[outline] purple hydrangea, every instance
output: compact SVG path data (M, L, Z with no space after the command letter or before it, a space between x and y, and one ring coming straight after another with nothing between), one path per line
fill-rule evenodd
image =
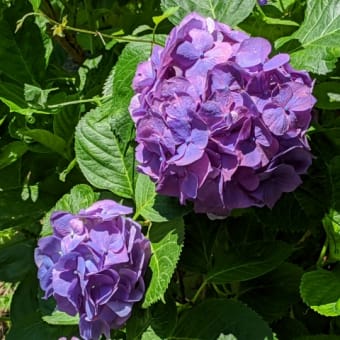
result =
M138 65L133 84L136 93L131 102L129 109L136 126L136 157L139 163L138 170L149 176L156 184L156 190L161 194L179 197L182 204L188 200L193 201L195 211L223 216L228 215L232 209L254 206L273 206L283 192L292 192L301 182L300 175L305 173L311 162L312 157L305 134L311 119L311 110L315 102L312 92L313 82L307 73L293 69L289 62L289 54L279 54L270 58L271 46L266 39L250 36L211 19L192 13L171 31L164 48L155 45L149 60Z
M258 0L258 4L261 6L263 6L267 4L268 0Z
M132 213L132 209L121 205L111 200L102 200L75 215L67 212L59 211L52 214L51 221L53 228L53 235L40 239L35 254L35 261L38 267L38 276L41 288L45 291L45 298L53 296L57 304L57 309L73 316L79 313L80 321L80 333L83 339L89 340L99 339L102 333L109 339L111 328L120 328L130 316L133 304L142 299L145 289L143 277L150 257L150 242L143 236L140 225L124 215Z

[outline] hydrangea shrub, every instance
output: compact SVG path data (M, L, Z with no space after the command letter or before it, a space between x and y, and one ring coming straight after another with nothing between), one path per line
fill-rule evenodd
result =
M138 170L149 176L156 184L156 189L160 194L178 197L183 205L188 200L194 202L194 210L199 213L226 216L235 208L273 206L284 192L291 192L301 184L301 175L305 174L312 161L312 157L306 135L311 119L311 110L316 100L312 95L313 82L307 72L295 70L289 63L289 55L283 53L270 57L271 45L267 40L235 30L221 23L192 12L180 24L171 31L164 47L154 46L150 60L139 64L133 83L135 94L128 108L136 126L136 157L139 163Z
M145 288L143 276L150 258L150 242L143 236L140 225L124 215L132 213L132 209L121 205L111 200L101 200L75 215L61 211L55 211L51 217L51 223L53 227L53 235L40 239L35 254L35 261L38 268L38 277L46 298L53 296L57 304L57 309L71 315L79 314L80 320L80 334L85 340L99 339L102 333L110 339L110 329L116 329L122 327L131 314L133 304L143 298Z

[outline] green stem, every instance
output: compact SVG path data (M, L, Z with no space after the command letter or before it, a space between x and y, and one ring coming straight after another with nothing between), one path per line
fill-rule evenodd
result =
M79 33L88 34L93 36L98 37L105 43L104 37L105 38L112 40L116 40L118 42L142 42L152 44L156 43L152 40L144 39L138 38L140 37L124 36L118 36L102 33L98 31L94 31L86 29L78 28L67 25L65 25L64 27L63 25L63 30L73 31ZM51 18L45 14L44 13L36 12L30 12L32 13L28 13L21 18L17 23L18 23L16 31L21 28L21 26L28 16L39 16L43 17L47 20L48 20L50 24L57 25L61 25L63 24Z
M317 266L318 268L322 268L325 262L325 256L327 252L329 240L327 235L326 238L322 248L317 262Z
M57 108L72 105L80 104L85 103L95 102L99 105L100 105L102 100L112 97L110 96L106 96L102 97L96 97L85 99L70 101L57 104L49 105L46 107L50 109Z
M192 300L190 301L194 304L206 286L207 285L207 281L204 280L199 288L196 292Z
M229 294L227 292L223 292L215 283L212 283L212 286L218 295L225 297L227 297Z

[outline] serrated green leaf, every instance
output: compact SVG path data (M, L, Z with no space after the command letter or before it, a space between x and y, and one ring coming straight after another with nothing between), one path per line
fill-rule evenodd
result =
M4 97L0 97L0 101L1 101L9 108L10 112L18 113L24 115L32 115L33 113L42 114L51 114L51 112L40 110L32 107L24 106L23 107L18 105L18 104Z
M142 174L138 174L136 184L135 195L136 211L135 215L136 217L140 215L144 217L147 220L154 222L165 222L175 218L183 216L188 210L184 207L179 205L177 200L173 198L165 196L157 195L155 191L155 185L148 176Z
M331 98L335 99L337 98L333 96L335 95L339 95L340 97L340 83L334 81L330 82L323 82L315 85L313 92L313 93L316 97L317 98L316 107L323 109L331 110L334 109L340 109L340 98L339 96L339 100L333 100L332 102Z
M220 336L216 339L219 340L237 340L237 339L233 334L223 335L225 334L220 334Z
M303 275L300 287L300 293L303 300L310 308L322 315L327 316L340 316L340 284L339 286L340 275L339 271L330 271L319 269L319 270L308 272Z
M26 144L20 141L15 141L6 145L1 149L0 154L0 169L1 169L13 163L23 156L26 152L28 148Z
M111 190L114 194L127 198L132 198L134 193L134 151L129 143L133 138L133 123L130 117L128 110L129 103L133 94L131 86L132 80L136 71L137 64L141 61L147 59L150 54L150 45L143 43L129 43L125 48L120 56L113 73L112 96L112 101L109 101L101 107L91 111L80 121L77 127L75 145L76 155L78 163L83 173L90 183L98 188ZM104 89L107 94L111 87L108 83L112 80L110 76L107 81Z
M71 316L63 312L59 311L55 311L50 315L46 315L41 318L47 323L53 325L78 325L79 323L79 316Z
M185 312L180 319L174 334L176 338L189 339L211 340L219 337L221 333L226 334L233 334L239 340L256 340L273 339L273 335L268 325L263 321L259 315L246 306L239 302L225 299L207 299L200 304Z
M103 107L99 107L89 112L80 120L76 129L75 142L75 148L77 161L84 175L91 184L96 187L102 189L110 190L115 194L127 198L132 198L134 187L133 183L134 161L134 152L130 145L127 149L112 131L107 111Z
M184 223L182 219L178 218L164 223L152 224L149 234L149 238L151 242L152 255L150 263L150 267L152 272L152 277L146 292L143 307L147 308L151 305L159 300L164 300L164 294L169 284L177 264L183 246L184 230Z
M297 51L292 51L291 56L291 61L293 66L299 69L304 69L317 74L325 74L331 71L335 66L337 60L340 56L340 48L338 43L340 39L340 2L332 0L322 1L308 0L305 15L305 19L298 30L292 35L284 40L281 39L281 45L288 40L296 39L300 42L301 46Z
M23 137L28 137L41 144L46 147L62 156L66 159L70 159L65 140L47 130L41 129L20 129L19 132Z
M34 11L38 11L39 8L41 3L41 0L29 0L32 5Z
M292 252L292 247L284 242L278 241L268 242L270 241L260 241L238 247L237 249L231 249L226 253L222 254L222 253L217 254L216 261L211 269L207 274L205 279L207 282L222 283L237 281L246 281L258 277L267 273L275 268L285 261Z
M173 0L161 0L161 7L164 11L171 7L179 6L179 10L170 17L168 18L172 23L177 24L188 14L192 12L197 12L204 16L213 18L231 26L235 26L242 21L251 13L256 1L257 0L243 0L235 1L213 0L198 2L194 0L184 0L180 2Z
M37 84L42 77L42 71L45 66L44 53L44 49L39 29L34 23L34 18L28 18L21 29L15 34L16 21L25 14L31 11L31 7L27 1L17 4L3 11L0 23L0 30L1 34L0 45L0 69L1 73L19 84ZM34 53L32 53L32 46L34 46Z
M148 176L142 174L138 174L137 180L136 183L135 198L136 210L135 216L137 217L141 214L144 218L144 211L148 211L147 210L152 208L154 204L156 194L155 191L155 185L150 179Z
M58 90L58 88L44 89L40 89L42 88L32 85L28 84L24 84L24 94L25 100L26 102L30 102L34 105L36 105L43 108L45 107L48 99L49 93Z
M160 16L156 16L152 17L152 19L155 25L159 25L159 23L160 23L166 19L173 15L178 11L179 7L177 6L175 7L171 7L167 8L165 12L161 15Z
M129 115L128 110L128 106L132 96L133 96L133 90L131 86L136 70L137 65L141 62L148 59L150 55L151 49L151 45L145 43L137 42L133 42L126 45L119 58L114 69L114 73L112 93L113 102L115 105L111 108L116 112L123 112Z
M41 236L46 236L52 234L52 231L50 223L50 219L52 212L57 211L67 211L74 214L78 213L81 209L85 209L87 208L99 199L99 193L95 193L90 186L84 184L80 184L73 187L70 192L66 194L61 198L57 202L53 208L44 216L43 222L43 226L41 232Z
M161 340L163 339L159 337L154 331L151 327L148 327L144 333L143 334L141 340Z

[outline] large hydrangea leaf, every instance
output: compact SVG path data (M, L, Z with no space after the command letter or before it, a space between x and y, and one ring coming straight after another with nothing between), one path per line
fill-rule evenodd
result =
M315 311L324 316L340 316L340 288L339 284L340 274L338 270L330 271L321 269L313 271L304 274L302 278L300 289L301 297L306 304Z
M169 284L177 264L182 249L184 236L184 223L182 218L178 218L164 223L152 224L149 234L149 238L151 242L152 254L150 265L152 272L152 277L145 295L145 299L143 305L146 308L161 299L164 300L164 294Z
M89 112L80 121L76 129L75 148L77 161L84 175L91 184L97 188L110 190L117 195L128 198L133 197L133 159L134 159L132 147L125 148L126 146L112 128L110 122L107 111L101 107ZM131 119L126 115L126 120Z
M231 26L235 26L242 21L251 13L256 1L254 0L237 0L239 1L231 0L227 1L223 0L213 0L205 1L185 0L181 1L171 0L161 0L161 6L163 10L165 10L171 7L179 6L179 10L173 15L168 18L172 23L177 24L188 14L191 12L198 12L204 16L211 17Z
M332 0L314 1L316 0L308 0L305 15L305 19L300 28L294 34L289 37L280 39L276 42L277 47L292 39L296 39L301 43L301 48L291 54L291 61L294 67L307 70L319 74L325 74L334 69L336 61L340 56L340 49L339 45L340 37L340 2Z
M170 220L183 215L187 212L187 208L180 206L175 198L165 196L157 195L155 189L155 185L148 176L142 174L138 174L136 184L135 195L136 211L135 216L137 217L140 215L144 217L144 218L153 222L166 222Z

